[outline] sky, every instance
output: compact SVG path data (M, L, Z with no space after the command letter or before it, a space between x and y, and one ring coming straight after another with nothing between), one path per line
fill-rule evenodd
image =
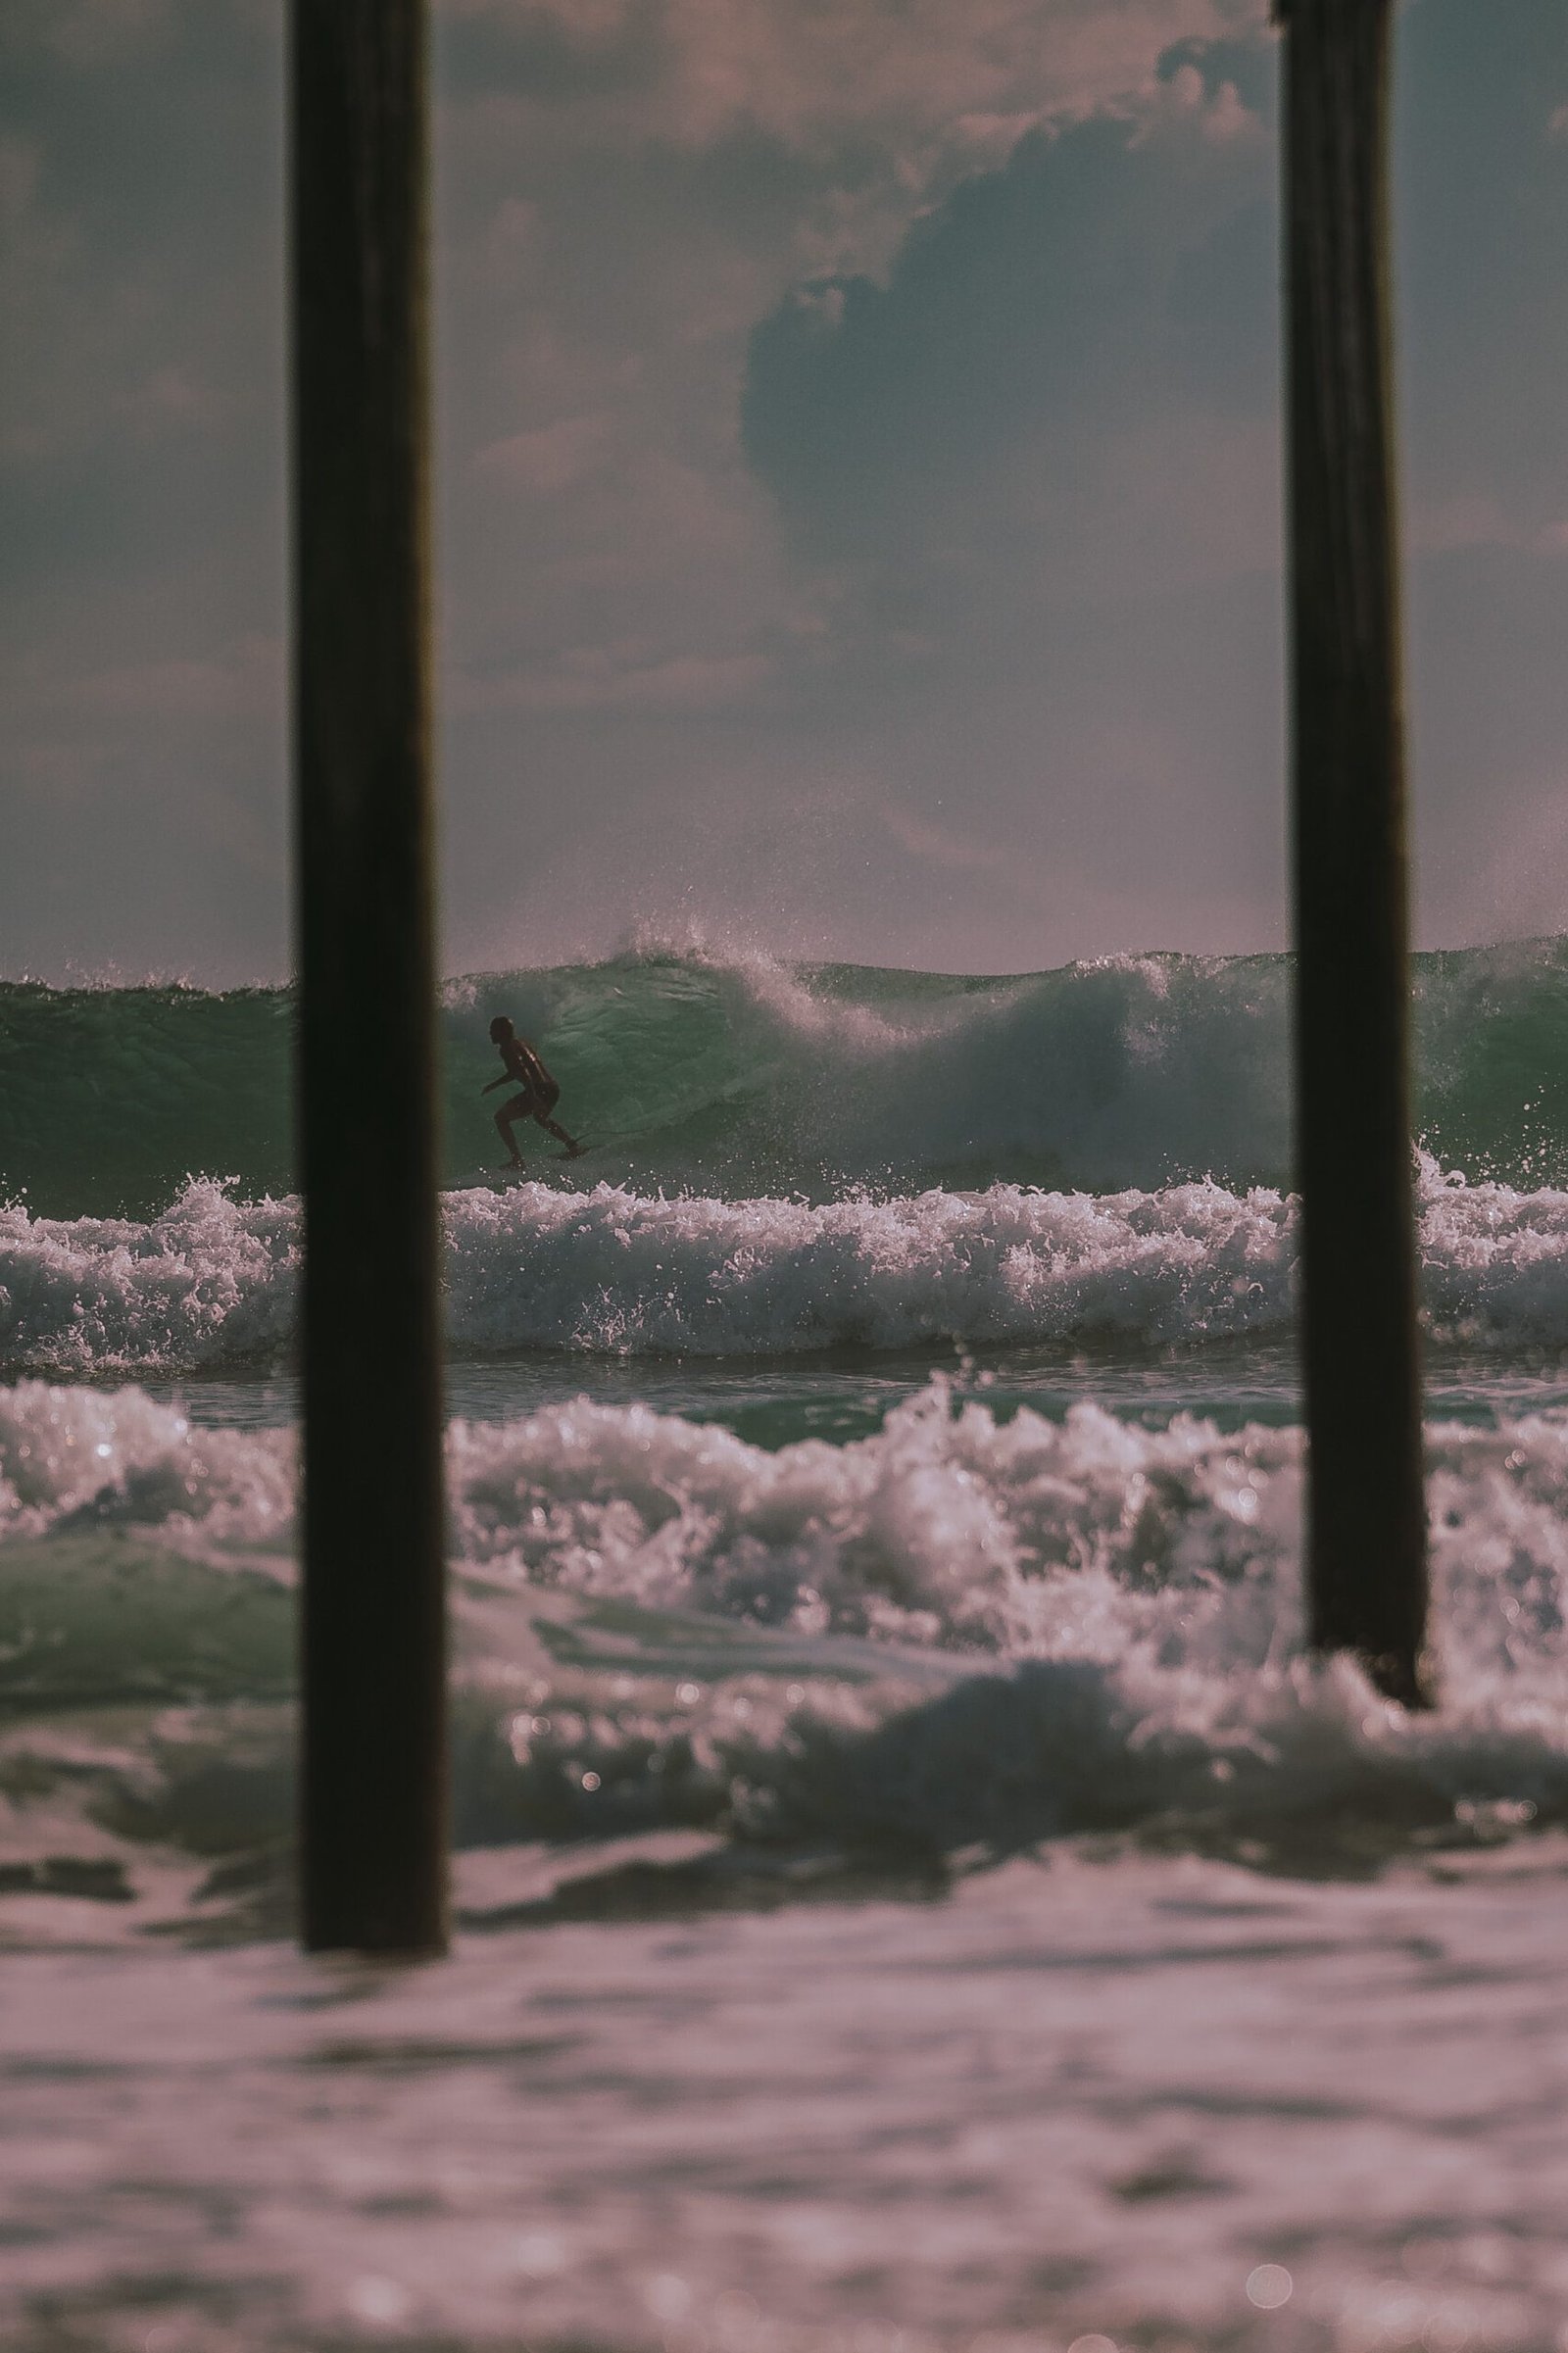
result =
M554 962L653 944L999 972L1159 947L1224 954L1286 940L1277 204L1277 42L1260 0L436 0L436 252L442 959L449 972ZM9 0L0 35L0 972L47 978L276 980L289 964L281 4L276 0ZM1396 33L1396 294L1419 938L1442 946L1568 927L1568 21L1560 0L1404 0Z

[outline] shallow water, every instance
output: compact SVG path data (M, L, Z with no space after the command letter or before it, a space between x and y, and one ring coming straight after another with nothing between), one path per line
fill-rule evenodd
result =
M873 1435L893 1407L925 1390L938 1373L956 1403L973 1399L1003 1422L1023 1406L1055 1421L1085 1401L1150 1429L1162 1428L1177 1412L1195 1413L1229 1431L1252 1422L1285 1427L1300 1418L1299 1370L1294 1346L1286 1343L1117 1358L1055 1349L853 1354L780 1367L773 1358L738 1359L694 1367L685 1360L558 1360L531 1354L447 1364L445 1393L449 1414L465 1420L502 1423L572 1395L609 1404L647 1403L660 1412L721 1425L769 1449L811 1436L839 1442ZM1458 1349L1428 1349L1424 1402L1428 1420L1487 1424L1568 1407L1568 1361L1554 1349L1523 1354L1500 1372L1494 1359ZM143 1381L143 1393L209 1427L283 1427L298 1418L298 1383L287 1373L261 1371L249 1377Z
M82 1950L66 1903L53 1908L63 1946L8 1961L6 2316L18 2347L602 2344L710 2353L777 2348L1063 2348L1090 2334L1126 2346L1556 2348L1565 2302L1562 1970L1568 1889L1557 1840L1365 1885L1270 1881L1214 1861L1059 1854L967 1877L940 1900L808 1897L705 1917L468 1930L448 1962L410 1973L301 1961L279 1944L213 1955ZM501 1890L469 1880L475 1909Z

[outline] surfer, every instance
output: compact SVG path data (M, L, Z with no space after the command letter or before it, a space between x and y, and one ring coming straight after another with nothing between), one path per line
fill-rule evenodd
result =
M510 1081L522 1089L495 1113L495 1125L509 1152L508 1166L521 1170L524 1165L512 1129L514 1121L530 1117L566 1147L565 1157L577 1157L585 1149L551 1116L561 1091L530 1043L516 1034L512 1020L499 1014L490 1023L489 1036L499 1049L505 1067L503 1074L480 1091L485 1094Z

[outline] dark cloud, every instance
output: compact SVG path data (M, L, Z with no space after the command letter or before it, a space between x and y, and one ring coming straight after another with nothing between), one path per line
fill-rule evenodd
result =
M1158 58L1154 69L1157 79L1169 82L1188 70L1197 73L1206 98L1216 100L1227 84L1234 88L1244 106L1255 114L1272 118L1277 86L1274 45L1256 38L1190 37L1172 43Z
M1283 670L1278 564L1278 293L1274 54L1266 44L1185 40L1158 63L1172 103L1026 136L999 168L970 178L911 228L883 277L805 281L753 333L743 404L744 449L776 502L803 574L839 581L835 645L844 703L901 710L900 790L917 815L961 802L969 841L1006 843L1039 869L1068 859L1088 891L1145 903L1170 881L1169 936L1193 941L1192 916L1217 940L1236 907L1251 905L1254 937L1278 936L1282 881ZM1568 312L1556 285L1568 234L1568 16L1550 0L1479 16L1468 0L1417 0L1400 16L1396 53L1396 246L1418 824L1426 937L1472 936L1568 921L1568 831L1552 818L1568 750L1562 633L1568 622Z
M1267 149L1246 129L1216 126L1215 106L1187 91L1171 122L1098 120L1022 138L1001 170L969 178L909 231L884 285L863 276L814 282L794 290L753 334L742 410L743 447L791 518L822 545L849 550L890 529L903 542L937 511L939 531L952 528L945 503L1027 456L1036 466L1076 463L1083 431L1113 431L1149 409L1155 386L1164 402L1186 401L1243 374L1254 399L1266 362L1273 257Z
M1415 488L1432 492L1484 483L1521 513L1568 514L1568 305L1558 292L1568 241L1568 135L1550 125L1568 101L1568 13L1557 0L1516 0L1479 14L1463 0L1419 0L1400 25L1396 115L1396 205L1402 409Z

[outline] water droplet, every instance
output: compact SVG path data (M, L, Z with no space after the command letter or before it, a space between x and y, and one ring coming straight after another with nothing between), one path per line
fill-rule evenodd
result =
M354 2280L350 2286L346 2299L349 2309L356 2319L371 2327L396 2328L410 2313L412 2300L407 2290L396 2280L381 2275L365 2275Z
M721 2334L731 2338L748 2335L754 2330L760 2316L760 2309L756 2298L744 2289L725 2289L715 2297L711 2317L715 2328Z
M644 2292L644 2300L651 2313L660 2320L670 2322L681 2320L690 2309L693 2300L691 2288L683 2279L673 2275L659 2275L649 2281Z
M528 2277L540 2278L559 2272L564 2267L566 2256L564 2242L558 2233L548 2230L534 2230L523 2233L514 2241L511 2250L511 2260L516 2271Z
M1262 2310L1278 2309L1290 2300L1294 2287L1294 2280L1289 2271L1280 2265L1267 2264L1255 2267L1247 2279L1246 2294L1253 2305Z

